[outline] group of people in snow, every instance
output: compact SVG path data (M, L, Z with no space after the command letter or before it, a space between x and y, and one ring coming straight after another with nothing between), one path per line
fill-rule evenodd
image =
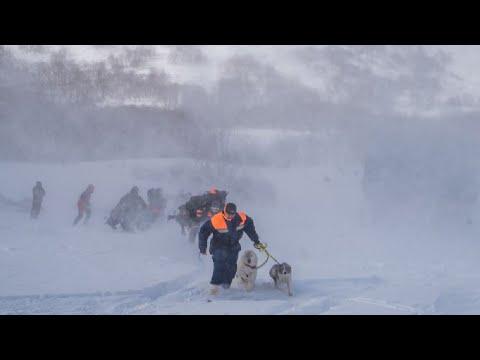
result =
M135 229L146 229L156 221L159 217L163 216L166 208L167 201L161 188L152 188L147 191L148 205L140 195L138 186L134 186L129 192L121 198L119 202L111 212L106 223L116 230L119 224L124 231L131 231ZM95 188L93 184L89 184L86 189L82 192L77 202L78 213L73 221L73 225L76 225L84 218L83 224L87 224L92 214L91 197ZM37 219L42 208L42 203L46 193L41 181L37 181L32 190L32 205L30 214L32 219Z
M163 195L163 190L160 188L152 188L147 191L147 195L148 205L145 201L139 194L139 186L133 186L130 192L123 196L111 212L109 217L106 222L111 227L116 230L119 224L124 231L145 230L148 228L159 218L164 215L167 202L166 198Z
M241 249L240 240L245 232L254 244L255 249L262 250L264 245L260 242L253 220L243 212L238 212L235 203L226 203L227 191L222 191L213 188L200 195L191 196L186 203L179 206L177 214L171 215L167 219L175 219L181 228L182 234L186 234L185 230L189 229L189 240L193 243L198 234L198 247L201 255L207 255L207 248L208 238L213 234L208 248L214 264L212 277L210 281L211 287L209 291L212 294L218 293L218 287L229 288L236 274L238 257ZM133 186L129 192L123 196L111 212L106 224L116 229L119 224L124 231L132 231L136 229L145 229L163 215L166 207L166 201L161 188L152 188L147 191L148 205L140 195L138 186ZM74 227L85 215L84 224L91 218L91 197L94 191L94 185L90 183L81 194L77 202L78 213L73 222ZM38 218L41 208L43 199L46 194L41 182L37 181L35 186L32 190L33 196L31 212L31 218Z
M190 242L194 242L200 227L203 223L222 210L226 204L226 199L228 192L224 190L218 190L213 188L200 195L192 196L183 204L179 206L176 213L168 216L168 220L175 219L180 226L182 235L186 235L186 230L188 231Z

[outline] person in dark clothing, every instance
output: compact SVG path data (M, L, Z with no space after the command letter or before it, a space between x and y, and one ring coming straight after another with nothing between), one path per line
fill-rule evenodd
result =
M130 191L130 192L122 197L116 207L113 209L107 222L114 230L119 223L124 231L132 231L137 221L139 216L147 209L147 205L143 199L139 194L139 188L135 185Z
M216 201L213 201L211 205L207 214L208 217L211 218L218 213L219 213L222 208L220 202Z
M91 183L87 188L81 195L77 203L78 210L78 214L73 223L74 227L83 217L84 213L86 213L86 216L84 222L85 225L88 221L91 215L91 210L90 197L94 190L94 187Z
M213 274L210 282L211 286L209 293L213 295L217 294L220 286L224 288L229 288L236 273L237 269L237 260L241 247L239 242L245 232L252 241L257 249L261 249L261 244L252 219L242 212L237 212L236 204L228 203L222 212L216 214L208 221L204 223L200 229L198 237L200 254L206 255L208 237L213 233L209 249L211 255L214 263Z
M188 238L191 243L194 243L201 225L209 219L208 214L210 206L210 199L204 195L192 196L190 199L184 206L184 210L179 208L180 211L179 214L183 214L185 217L184 222L187 226L189 234Z
M163 192L161 188L152 188L147 191L148 207L144 212L143 219L141 226L143 230L147 229L161 217L163 217L166 206L167 200L163 196Z
M147 192L147 199L149 203L150 207L153 204L155 195L155 190L154 188L150 188Z
M40 212L43 199L46 193L40 181L37 181L35 186L33 187L32 192L33 196L31 212L30 214L32 219L34 218L38 218L39 212Z
M205 218L208 206L208 199L203 195L198 195L196 196L192 196L189 200L185 205L185 206L189 220L194 223L203 222L201 220Z
M186 235L186 228L188 231L189 242L194 243L201 225L222 209L225 207L226 197L228 193L225 191L221 191L214 189L209 190L200 195L194 196L190 196L188 201L184 204L178 207L178 213L168 216L168 220L175 219L180 226L182 235Z
M214 202L218 202L222 210L225 207L226 203L226 198L228 194L228 192L226 191L218 190L214 188L213 188L206 192L205 192L203 196L207 203L207 206L211 207Z
M155 215L155 219L163 215L166 207L167 201L163 195L163 190L160 188L155 188L157 189L152 189L151 200L149 204L149 208L151 212Z
M215 189L211 189L211 190L201 195L196 196L192 196L186 204L185 203L187 209L190 220L195 223L202 223L209 218L208 214L212 207L214 203L222 209L225 207L226 201L226 197L228 193L225 191L220 191Z

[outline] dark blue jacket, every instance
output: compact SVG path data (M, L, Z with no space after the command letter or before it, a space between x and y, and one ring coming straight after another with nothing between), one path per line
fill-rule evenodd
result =
M209 251L211 255L217 247L222 247L231 248L238 244L243 235L244 230L254 243L259 243L259 237L256 232L253 220L249 217L245 215L245 221L242 225L242 219L238 212L233 219L229 221L225 219L225 222L228 228L223 231L215 229L212 221L215 221L215 216L223 217L223 212L219 213L203 224L199 231L199 248L202 253L206 252L208 238L213 232L213 236L210 245Z

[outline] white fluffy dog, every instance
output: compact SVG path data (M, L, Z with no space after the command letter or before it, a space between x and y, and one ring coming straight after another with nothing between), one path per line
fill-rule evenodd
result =
M238 259L237 264L237 271L235 277L236 282L238 287L243 289L247 291L252 291L254 288L257 275L257 268L258 258L253 250L245 250Z

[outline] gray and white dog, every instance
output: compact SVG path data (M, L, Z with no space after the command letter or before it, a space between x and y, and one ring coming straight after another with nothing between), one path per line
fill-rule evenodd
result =
M291 272L292 274L291 266L284 262L284 263L280 264L276 264L270 269L269 273L270 275L273 279L277 288L280 284L284 283L287 285L288 293L289 296L292 296L291 287Z

